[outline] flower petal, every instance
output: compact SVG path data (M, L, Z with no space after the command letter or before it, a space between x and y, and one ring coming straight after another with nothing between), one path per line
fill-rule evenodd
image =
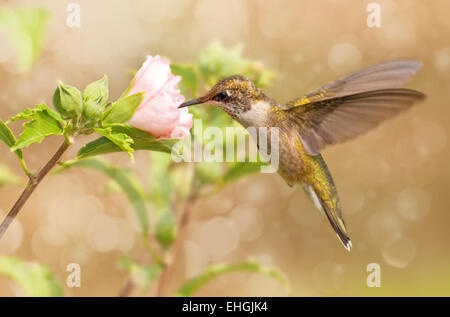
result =
M181 77L173 75L170 70L170 66L168 61L157 56L153 57L149 56L139 71L137 72L133 86L129 94L140 92L145 92L144 98L128 123L137 128L160 138L181 139L188 135L192 125L192 117L187 108L178 109L178 106L185 100L184 96L180 94L178 87Z
M171 77L172 76L169 63L167 60L163 59L158 56L154 57L148 56L146 61L141 68L136 74L135 81L131 89L130 94L132 94L144 91L146 92L146 97L147 99L151 98L154 94L158 92Z

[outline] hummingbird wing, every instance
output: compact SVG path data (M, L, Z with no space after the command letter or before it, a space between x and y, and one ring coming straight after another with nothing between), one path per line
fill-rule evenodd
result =
M286 110L289 114L292 122L298 126L297 130L300 137L305 148L310 155L315 155L321 152L326 146L346 141L354 138L370 130L386 119L390 118L411 107L417 101L424 99L425 95L418 91L409 89L400 88L371 91L310 103L300 107L293 108Z
M327 84L309 93L304 97L299 99L310 102L354 94L367 91L395 88L399 88L405 85L411 78L421 67L422 63L412 60L393 60L368 67L350 75L333 82Z
M318 90L287 104L284 110L296 126L300 137L305 148L310 155L315 155L321 152L326 146L346 141L356 137L370 130L386 119L390 118L409 108L416 102L424 99L425 95L420 92L411 89L397 88L407 82L412 75L420 68L420 63L411 61L394 61L373 66L354 74L322 87Z

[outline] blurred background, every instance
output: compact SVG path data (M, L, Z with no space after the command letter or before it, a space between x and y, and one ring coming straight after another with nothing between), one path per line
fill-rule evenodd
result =
M130 71L139 67L147 55L160 55L178 62L193 62L201 50L213 40L219 40L226 48L242 44L244 57L259 60L277 73L279 77L264 92L280 101L288 101L324 84L369 65L390 59L409 58L423 62L423 68L408 86L426 93L428 98L409 112L382 125L375 130L353 141L329 148L323 153L339 191L344 215L354 247L350 254L342 247L328 224L316 211L301 189L290 189L278 175L256 174L243 179L196 205L171 288L215 263L252 259L281 269L290 281L287 289L265 275L238 273L226 275L206 285L195 295L208 296L352 296L450 295L450 196L448 192L450 181L449 155L450 41L450 1L376 1L381 7L381 28L368 28L366 7L371 1L271 1L265 0L251 1L185 0L124 2L117 0L76 1L81 7L81 27L69 27L66 23L69 1L22 0L0 1L1 8L42 7L49 12L41 53L31 66L19 58L7 30L0 28L0 117L5 119L25 108L46 100L49 105L58 80L81 88L105 74L109 75L110 95L117 99L131 79ZM63 288L67 296L117 296L127 274L116 265L121 254L137 257L143 252L134 212L123 194L105 194L106 178L91 170L75 169L45 179L26 205L0 244L0 255L12 255L48 266L64 284L67 264L77 262L82 268L82 288ZM32 170L40 168L60 143L58 136L32 146L24 152ZM128 166L138 174L149 165L148 152L136 152L136 162L133 166L124 152L107 156L108 161ZM0 214L2 218L20 194L22 186L7 184L0 188ZM378 263L381 268L381 288L369 288L366 283L368 263ZM16 158L2 144L1 164L19 176L22 172ZM0 276L0 296L23 295L23 291L11 280ZM69 160L90 137L84 138L64 155ZM131 295L153 295L155 290L152 286L148 291L132 290ZM14 132L21 132L20 124L12 127ZM147 175L141 175L143 181L148 183Z

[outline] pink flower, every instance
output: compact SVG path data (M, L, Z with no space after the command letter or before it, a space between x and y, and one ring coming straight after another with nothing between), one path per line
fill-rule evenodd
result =
M145 92L144 98L128 123L134 127L147 132L159 138L174 139L183 139L189 132L192 126L192 115L188 112L187 108L178 109L178 107L185 99L177 87L181 80L181 76L174 76L171 72L168 61L157 56L155 57L148 56L147 59L136 74L134 83L129 93L129 95L140 92Z

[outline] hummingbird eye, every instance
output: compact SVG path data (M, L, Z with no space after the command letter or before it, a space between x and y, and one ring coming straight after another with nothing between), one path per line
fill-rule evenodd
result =
M229 93L225 90L218 93L218 94L214 96L213 100L218 101L223 101L229 97Z

